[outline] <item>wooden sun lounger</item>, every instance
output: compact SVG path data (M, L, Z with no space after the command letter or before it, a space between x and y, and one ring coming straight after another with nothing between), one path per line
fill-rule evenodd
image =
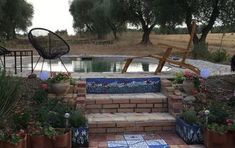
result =
M153 54L142 56L134 57L126 59L126 62L122 70L122 74L123 73L127 72L127 70L129 66L132 62L134 59L148 57L156 59L160 60L159 61L159 63L157 69L156 69L154 74L157 74L161 72L163 67L165 64L167 62L171 64L176 65L182 68L186 68L194 72L199 75L200 74L200 70L196 67L190 64L185 63L185 61L187 57L190 52L190 50L192 46L193 38L195 34L196 30L196 23L194 20L192 23L192 29L189 42L188 43L187 48L184 48L170 45L159 43L161 44L158 44L160 48L162 48L166 49L165 53L161 56L162 55ZM179 51L182 55L182 59L179 61L177 61L170 59L170 55L172 54L172 50L175 49Z

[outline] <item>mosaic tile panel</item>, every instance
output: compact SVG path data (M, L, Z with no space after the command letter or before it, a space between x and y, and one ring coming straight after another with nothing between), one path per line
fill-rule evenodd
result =
M90 94L114 94L133 93L145 93L156 92L160 92L160 86L161 86L159 77L153 77L149 78L87 78L86 80L87 88L87 93Z
M142 135L124 135L125 142L124 140L120 141L108 141L108 147L111 148L170 148L170 146L162 139L147 140L146 141Z
M127 148L130 146L128 146L126 141L108 141L108 148Z

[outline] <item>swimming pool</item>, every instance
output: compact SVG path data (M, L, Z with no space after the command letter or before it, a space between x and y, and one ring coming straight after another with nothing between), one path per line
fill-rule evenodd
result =
M122 69L125 63L125 61L126 57L122 57L114 56L113 57L109 56L97 56L87 57L89 56L83 57L70 56L66 57L61 57L64 62L69 72L81 72L85 73L96 72L121 72ZM152 72L156 71L157 63L147 58L146 59L144 58L145 59L140 59L134 60L132 64L129 67L127 72ZM52 71L59 72L65 72L65 70L61 62L57 60L54 60L50 63L52 63ZM50 71L50 66L48 61L45 61L43 66L43 70ZM39 62L36 68L35 69L36 71L40 71L42 66L42 62ZM168 67L164 67L162 71L167 71L171 69Z

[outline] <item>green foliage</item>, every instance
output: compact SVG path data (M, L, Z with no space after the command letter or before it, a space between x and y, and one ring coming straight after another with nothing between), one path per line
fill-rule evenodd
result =
M48 92L47 94L46 90L42 89L40 89L36 91L34 95L33 99L39 104L43 103L46 99L47 101Z
M229 107L226 103L222 102L216 102L218 101L214 102L209 106L210 115L209 113L208 123L210 124L212 123L223 124L225 123L227 118L228 118L232 115L231 111L231 107Z
M157 20L158 24L160 24L160 29L162 33L167 33L167 34L171 33L176 32L175 27L176 29L176 25L180 25L183 21L183 13L184 13L177 1L178 0L155 0L155 4L156 10L155 8Z
M222 124L221 125L216 123L211 123L213 124L209 124L207 127L208 129L221 134L225 133L227 130L227 126Z
M15 144L19 143L22 138L21 137L21 136L15 133L12 133L12 131L2 130L0 130L0 141L7 142L14 144Z
M185 121L189 124L193 124L197 122L197 115L195 111L191 110L187 110L183 111L183 112L181 116L184 120Z
M235 96L233 96L229 99L228 103L228 107L229 105L232 109L233 107L235 111Z
M73 110L71 117L70 118L70 122L72 127L76 127L85 126L87 122L87 120L84 115L80 110L75 110L74 112Z
M229 59L229 55L228 55L226 50L222 48L223 49L219 49L215 51L210 54L210 60L213 62L220 63L228 60Z
M45 125L43 128L43 135L48 136L46 137L52 138L56 135L56 131L53 127L49 125Z
M58 83L62 81L70 81L71 77L70 74L64 73L60 73L53 75L53 77L48 79L49 82L54 83Z
M0 106L0 117L1 121L0 122L2 122L5 118L9 116L10 111L15 107L16 103L20 100L21 96L20 91L21 90L20 85L21 81L18 79L14 77L10 76L7 75L6 72L2 71L0 71Z
M182 84L185 79L184 74L183 72L176 73L176 76L174 78L173 83L176 84Z
M116 33L122 31L125 25L126 17L127 17L126 12L127 12L124 5L122 5L122 2L118 0L101 0L97 1L89 0L74 0L71 5L70 8L70 12L74 18L74 22L73 26L79 31L89 31L93 33L97 34L98 39L102 39L107 34L111 31L112 31L116 40Z
M64 114L68 112L71 112L72 108L69 106L63 103L62 103L55 99L48 99L48 100L42 103L39 108L37 116L37 120L43 123L47 123L51 125L52 127L57 128L64 128L65 126L65 121Z
M14 124L15 128L16 131L17 129L17 131L22 129L25 130L27 129L30 118L30 114L28 113L24 113L20 114L14 114L13 119Z
M235 4L235 0L177 0L178 3L183 10L186 24L187 24L188 30L190 30L191 26L190 24L193 18L200 22L202 27L201 28L201 35L194 38L194 43L202 42L206 42L206 38L208 34L213 27L216 22L218 22L224 24L234 24L235 20L234 18L235 14L235 10L234 8Z
M35 135L39 136L40 135L44 135L50 138L53 138L56 134L56 133L55 129L51 126L49 124L40 122L37 122L32 125L31 126L29 129L29 131L31 135Z
M192 57L196 59L209 59L210 55L209 51L208 50L208 44L204 43L197 43L199 44L195 44L192 50Z
M1 12L2 18L0 18L0 36L1 36L9 40L10 39L16 38L16 32L15 34L16 29L24 31L26 31L27 27L31 25L31 21L33 13L33 8L31 4L30 4L24 0L13 0L15 1L9 0L5 0L5 3L3 3L1 8L2 14Z

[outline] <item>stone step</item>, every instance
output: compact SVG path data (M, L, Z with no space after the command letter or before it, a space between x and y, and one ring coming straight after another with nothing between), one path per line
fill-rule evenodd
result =
M139 133L143 132L146 133L167 132L171 133L175 131L175 118L168 113L113 113L115 114L109 113L96 113L94 114L86 114L87 120L88 118L89 132L91 134L107 134L128 133Z
M86 96L85 103L86 113L132 113L134 112L139 113L148 112L146 113L157 112L166 112L168 111L167 104L167 97L164 95L160 93L134 93L132 94L87 94Z

